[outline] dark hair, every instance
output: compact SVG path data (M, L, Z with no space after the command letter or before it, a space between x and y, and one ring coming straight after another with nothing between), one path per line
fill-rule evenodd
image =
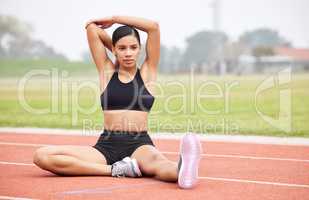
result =
M121 39L121 38L129 35L133 35L137 40L140 46L140 37L138 31L134 28L130 26L126 25L118 27L113 33L112 36L112 43L114 47L116 43L116 42Z

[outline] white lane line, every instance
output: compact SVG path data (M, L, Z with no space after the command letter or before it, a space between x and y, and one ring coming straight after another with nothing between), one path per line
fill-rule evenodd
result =
M309 185L299 184L293 184L276 182L262 181L251 180L241 179L224 178L214 177L208 177L200 176L199 179L204 180L220 181L227 182L232 182L247 183L256 184L267 185L282 186L289 187L304 188L309 189ZM0 164L16 165L29 166L35 166L34 164L18 163L10 162L6 162L0 161ZM22 198L19 200L23 200L23 198ZM0 196L0 200L2 196ZM8 198L4 198L2 199L6 199ZM11 199L17 199L15 198L14 198Z
M295 137L279 137L267 136L235 135L213 134L208 134L196 133L201 139L202 141L211 142L241 143L252 144L263 144L280 145L305 146L309 146L309 138ZM67 135L72 136L70 135L85 136L97 136L101 135L102 130L92 131L66 129L44 128L40 128L30 127L26 128L6 127L0 127L0 133L8 134L6 133L19 134L44 135ZM183 132L175 133L167 132L149 132L149 133L153 139L160 139L179 140L186 134Z
M226 158L230 158L245 159L262 160L266 160L283 161L300 162L308 162L309 164L309 160L302 159L286 158L267 157L250 156L234 155L214 154L201 154L202 156L207 157L211 157ZM167 154L175 155L179 155L179 153L177 152L167 152L161 151L162 153Z
M289 187L304 188L309 189L309 185L297 184L282 183L278 182L259 181L252 180L238 179L225 178L211 177L210 177L199 177L199 179L206 180L218 181L231 182L247 183L258 184L267 185L282 186Z
M30 146L34 147L47 146L53 146L55 145L43 144L38 144L24 143L7 142L0 142L0 145L16 146Z
M34 164L20 163L12 162L0 161L0 164L7 165L13 165L28 166L36 166Z
M208 177L200 176L199 179L204 180L210 180L217 181L230 182L249 183L265 185L283 186L287 187L291 187L304 188L309 189L309 185L297 184L293 184L276 182L260 181L250 180L240 179L224 178L212 177ZM8 162L0 161L0 164L8 165L12 165L31 166L35 166L34 164L18 163L12 162ZM0 200L2 196L0 196ZM22 198L20 199L22 200Z
M298 162L302 162L309 163L309 160L305 159L284 158L272 157L264 157L254 156L238 155L234 155L216 154L200 154L204 157L208 157L227 158L245 159L260 160L264 160L283 161ZM50 146L58 146L56 145L44 144L40 144L22 143L2 142L0 142L0 145L19 146L29 146L33 147ZM178 152L162 151L160 151L164 154L178 155L179 154Z
M1 196L0 194L0 199L11 200L37 200L39 199L26 198L22 197L18 197L6 196Z

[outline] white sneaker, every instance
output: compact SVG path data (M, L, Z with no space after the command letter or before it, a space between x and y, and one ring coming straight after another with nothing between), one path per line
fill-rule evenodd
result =
M198 172L202 149L200 141L197 135L192 133L189 133L182 137L180 148L180 159L178 165L178 184L180 188L187 189L192 188L197 184L198 178Z
M141 177L142 175L142 174L138 166L136 159L131 159L130 157L126 157L120 161L118 161L113 164L112 165L112 176L115 177Z

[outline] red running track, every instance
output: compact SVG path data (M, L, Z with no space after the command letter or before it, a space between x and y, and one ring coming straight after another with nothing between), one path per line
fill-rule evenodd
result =
M98 137L90 136L47 135L0 133L0 199L13 199L18 197L22 199L147 199L157 200L162 199L205 199L209 200L234 199L281 199L292 200L309 199L309 146L295 146L218 142L203 141L202 144L204 153L201 161L199 174L200 178L199 183L193 190L182 190L174 183L168 183L149 178L134 179L91 176L75 177L59 177L49 172L40 169L32 164L33 152L42 145L93 145ZM171 160L177 161L179 141L170 139L154 139L155 145Z

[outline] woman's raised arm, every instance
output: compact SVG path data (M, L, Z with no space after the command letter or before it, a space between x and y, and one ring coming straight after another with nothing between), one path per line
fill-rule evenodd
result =
M88 22L85 28L86 28L87 32L87 37L90 50L94 61L99 72L100 73L102 73L107 66L113 66L110 60L107 55L105 48L105 47L109 49L111 52L112 48L112 42L110 37L106 32L106 31L99 27L94 23L92 22Z
M146 58L145 62L147 66L151 68L156 69L159 62L160 52L160 32L159 25L157 22L150 20L142 18L137 17L125 16L112 16L114 17L105 18L94 20L94 23L98 25L102 25L104 27L108 27L112 25L110 24L117 23L132 26L143 31L147 33L148 37L147 36L146 49ZM108 20L110 19L111 21Z

